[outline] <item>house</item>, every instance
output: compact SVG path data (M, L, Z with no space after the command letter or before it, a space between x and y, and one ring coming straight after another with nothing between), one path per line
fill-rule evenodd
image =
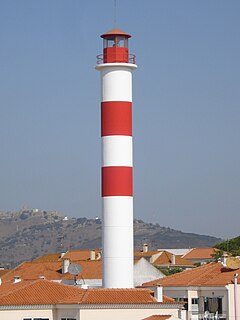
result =
M190 251L190 249L175 249L171 252L169 252L165 250L161 250L161 249L150 251L148 245L144 243L142 250L140 251L135 251L134 255L134 259L137 260L143 258L144 258L152 264L157 267L163 269L169 269L178 268L187 269L195 267L195 265L189 260L182 258L182 253L186 253Z
M45 278L45 279L72 285L76 284L80 286L86 286L93 288L98 288L102 286L102 264L100 251L96 250L76 250L70 251L64 254L50 254L38 258L30 262L24 262L1 277L3 282L11 281L17 277L23 280L32 280L41 278ZM136 260L134 267L134 282L135 286L138 286L145 282L160 278L164 276L164 274L144 259ZM81 266L81 272L77 275L69 274L68 269L70 264L76 264Z
M189 251L189 252L182 256L183 259L190 261L194 264L202 264L212 262L214 261L214 257L213 256L218 250L219 249L211 248L194 248Z
M75 284L82 285L87 284L92 287L100 287L102 282L102 262L97 260L81 261L74 261L74 264L79 264L82 270L80 274L76 275L70 274L68 271L68 267L70 264L70 259L53 259L53 261L49 261L45 258L34 261L28 262L24 262L1 277L3 283L13 281L14 278L18 277L22 280L33 280L43 278L50 280L67 284Z
M208 318L234 319L235 306L234 305L234 298L236 299L239 311L240 309L240 298L235 296L240 294L240 282L238 277L234 294L234 278L240 273L240 269L233 270L219 262L207 264L160 279L143 284L143 286L152 289L157 286L162 286L164 294L173 298L177 301L181 301L185 303L185 307L186 319L210 319Z
M31 320L35 319L48 320L91 320L95 319L116 320L125 319L138 320L145 319L152 315L156 316L160 315L173 319L178 319L179 312L182 307L181 303L176 302L169 297L163 296L161 291L155 298L149 289L84 289L75 286L71 286L42 279L35 280L22 281L15 283L8 283L0 285L0 319L15 320Z
M153 262L154 265L162 269L175 269L173 268L189 269L195 267L193 263L192 262L182 258L180 255L176 255L172 253L166 251L162 251Z

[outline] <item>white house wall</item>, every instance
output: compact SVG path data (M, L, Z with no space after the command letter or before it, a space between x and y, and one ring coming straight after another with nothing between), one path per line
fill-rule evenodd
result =
M141 320L152 315L171 315L175 318L178 318L178 311L175 309L101 309L91 310L87 309L89 310L80 310L80 320L113 320L124 320L122 319L131 320Z
M34 318L46 318L50 320L57 320L53 315L53 311L51 310L0 310L0 319L3 320L21 320L25 318L31 319Z
M227 286L229 294L228 295L228 301L229 315L229 319L235 319L234 301L234 284L230 284ZM240 319L240 285L238 285L237 288L237 295L238 295L237 299L238 305L237 304L238 314L238 319Z

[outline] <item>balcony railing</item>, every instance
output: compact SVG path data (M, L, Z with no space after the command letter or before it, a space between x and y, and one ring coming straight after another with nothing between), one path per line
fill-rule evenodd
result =
M136 56L133 54L128 54L128 63L136 64ZM97 58L97 64L103 64L104 62L104 55L102 54L98 54L96 58ZM116 62L118 62L117 60ZM124 57L125 59L125 56Z

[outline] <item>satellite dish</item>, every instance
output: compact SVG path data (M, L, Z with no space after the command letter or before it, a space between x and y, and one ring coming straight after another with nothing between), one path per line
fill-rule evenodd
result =
M78 264L70 264L68 268L68 272L73 275L77 275L81 273L82 271L82 267Z
M226 261L226 264L229 269L234 270L239 269L240 267L240 260L238 258L230 257L232 258L228 258Z

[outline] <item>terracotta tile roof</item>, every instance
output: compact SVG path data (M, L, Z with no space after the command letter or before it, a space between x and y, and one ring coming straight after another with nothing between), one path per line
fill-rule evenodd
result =
M13 284L3 285L3 288L0 287L0 305L29 305L56 304L63 300L66 303L76 303L80 302L86 292L82 289L72 286L61 284L39 279L32 282L28 281L24 281L17 283Z
M25 262L18 266L14 269L10 271L6 274L2 276L2 282L12 281L14 276L20 276L24 280L30 280L37 279L42 276L49 280L71 280L75 277L68 273L62 274L61 270L62 266L61 260L60 262L43 262L39 263L33 262ZM102 279L102 261L78 261L82 268L82 272L76 279Z
M235 273L240 273L240 269L235 270L231 270L225 267L220 263L209 263L209 264L194 268L190 270L185 271L163 278L142 284L147 287L152 286L159 284L166 287L170 286L175 287L201 286L224 286L228 284L232 283L233 277ZM240 279L238 279L238 283L240 283Z
M71 261L75 261L90 260L90 254L92 250L71 250L64 254L63 258L67 258L71 260ZM94 250L96 255L100 253L100 250L98 249L96 250Z
M9 271L10 273L10 269L2 269L4 270L0 270L0 278L4 275L8 273Z
M60 260L61 258L61 254L59 253L55 253L53 254L49 254L38 258L34 260L32 261L34 262L38 262L36 263L43 262L56 262Z
M146 318L142 319L143 320L166 320L171 318L171 315L154 315L150 316Z
M149 251L145 252L141 251L135 251L134 253L134 257L150 257L156 254L160 254L160 252L156 250L157 251Z
M100 289L88 289L82 301L82 303L91 304L102 304L107 303L112 304L116 303L121 304L135 304L142 303L140 304L147 303L156 303L156 299L151 295L151 291L149 290L137 289L110 289L102 288Z
M210 248L193 248L192 250L182 257L185 259L193 260L198 259L212 259L212 254L214 254L217 250L218 249Z
M10 283L0 286L0 305L32 305L55 304L154 304L158 303L152 295L152 291L145 289L82 289L78 287L53 282L46 280L39 279L32 281L23 281L14 284ZM164 297L164 303L175 303L174 299Z
M165 265L167 266L172 265L172 254L166 251L163 251L159 257L154 261L154 265ZM192 262L184 259L181 256L175 255L175 265L178 266L194 266Z

